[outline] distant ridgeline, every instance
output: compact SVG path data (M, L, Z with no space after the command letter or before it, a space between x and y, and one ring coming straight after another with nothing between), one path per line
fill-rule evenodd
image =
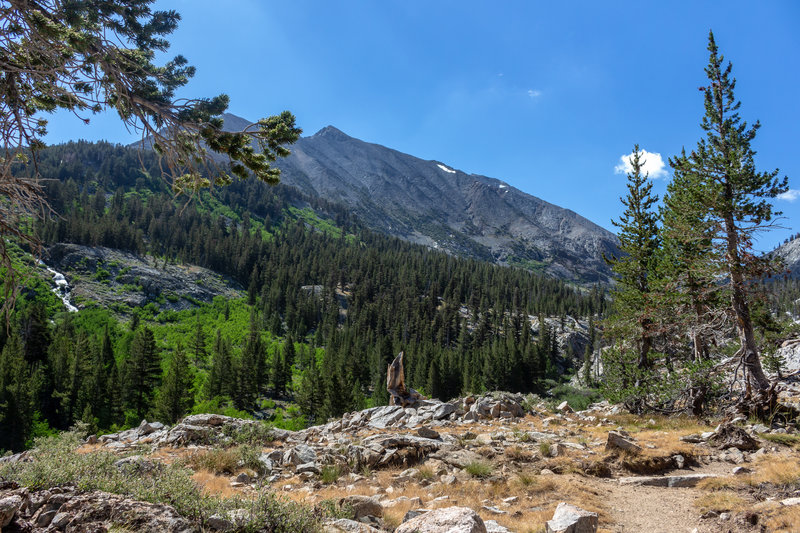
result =
M89 299L79 302L81 313L58 313L59 303L44 282L34 281L17 307L10 334L0 327L0 405L11 405L0 422L0 448L22 449L32 436L82 420L101 428L138 423L144 416L170 422L189 411L223 410L226 405L252 412L276 407L265 396L293 402L298 408L278 412L279 422L301 425L372 404L386 403L385 374L388 362L403 349L408 383L430 396L444 398L491 389L541 393L582 354L560 353L553 331L543 326L535 339L531 334L529 316L591 317L605 313L606 300L603 288L577 289L559 280L485 262L460 258L369 231L345 208L285 186L270 187L251 179L203 193L191 201L170 195L151 153L105 143L74 142L47 148L39 156L39 173L56 178L46 184L50 204L59 215L41 223L38 232L46 244L67 243L121 249L165 263L195 264L229 277L248 289L246 298L229 301L220 299L184 311L165 311L157 305L164 295L152 294L152 303L139 307L106 309Z

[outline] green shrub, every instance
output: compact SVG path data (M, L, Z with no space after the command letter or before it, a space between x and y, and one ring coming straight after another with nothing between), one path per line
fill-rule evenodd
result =
M125 495L137 500L170 505L183 517L195 523L199 530L213 514L222 514L235 509L247 510L248 522L243 526L242 531L268 531L274 533L316 533L322 529L321 519L332 514L323 508L313 509L281 498L268 490L261 490L255 498L236 497L224 499L204 495L191 477L191 471L177 462L134 475L113 465L120 457L105 451L81 454L75 452L84 436L85 431L77 430L35 440L36 448L30 452L34 460L0 465L0 477L36 490L73 483L79 491L96 490Z
M588 388L586 389L573 387L567 384L562 384L552 389L550 393L554 399L553 403L556 405L566 400L571 408L576 411L585 410L591 404L601 400L602 396L599 390Z
M324 465L321 470L320 478L323 483L328 484L334 483L341 477L342 473L340 467L337 465Z
M480 478L485 478L489 477L492 473L492 467L490 463L483 461L472 461L465 466L463 469L473 477Z

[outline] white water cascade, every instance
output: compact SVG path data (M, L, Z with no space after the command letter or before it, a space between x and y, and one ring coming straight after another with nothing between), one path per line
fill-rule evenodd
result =
M65 277L62 273L56 271L48 266L44 262L38 261L53 277L53 282L55 286L51 291L60 298L69 312L79 312L78 308L71 303L71 289Z

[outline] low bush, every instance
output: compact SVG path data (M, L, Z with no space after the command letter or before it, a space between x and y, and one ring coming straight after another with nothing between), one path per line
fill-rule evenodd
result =
M129 471L113 466L120 457L108 452L75 453L86 432L78 430L41 438L36 440L34 449L29 452L34 460L30 462L7 463L0 465L0 477L36 490L73 483L80 491L96 490L125 495L137 500L170 505L181 515L201 528L213 514L222 514L235 509L246 509L249 522L242 527L242 531L267 531L275 533L314 533L322 529L321 519L329 515L324 509L314 509L283 499L266 489L259 492L255 498L236 497L223 499L203 494L191 477L191 471L178 463L162 466L132 476Z
M473 477L478 478L486 478L491 475L493 470L491 464L487 462L483 461L472 461L465 466L464 470Z

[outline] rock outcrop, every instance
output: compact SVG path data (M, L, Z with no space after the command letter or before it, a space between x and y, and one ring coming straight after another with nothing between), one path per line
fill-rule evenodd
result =
M171 506L137 501L119 495L96 491L80 493L73 486L32 492L25 488L12 488L12 484L2 483L0 487L0 529L12 525L19 531L34 533L60 531L107 531L114 526L123 526L130 531L177 533L196 533L198 528L180 515Z

